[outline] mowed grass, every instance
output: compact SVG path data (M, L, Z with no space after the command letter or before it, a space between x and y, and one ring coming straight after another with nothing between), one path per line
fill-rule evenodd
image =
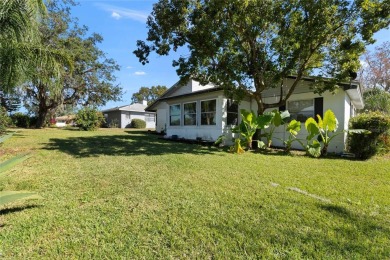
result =
M390 161L385 158L376 158L366 161L356 161L341 159L314 159L302 156L267 155L258 153L232 154L220 149L165 141L145 132L102 129L95 132L87 132L56 129L21 130L0 147L1 161L23 152L32 152L32 157L10 170L8 175L0 180L0 190L30 190L38 193L42 199L22 201L0 208L0 251L3 257L17 259L33 258L38 259L112 259L125 258L134 259L173 258L225 259L232 258L283 258L350 259L367 258L390 259Z

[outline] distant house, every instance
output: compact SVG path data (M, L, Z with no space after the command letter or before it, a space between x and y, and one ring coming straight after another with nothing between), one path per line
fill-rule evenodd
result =
M74 115L66 115L64 116L60 116L55 118L55 125L58 127L64 127L68 125L73 125L76 116Z
M225 135L227 140L232 140L233 135L231 129L241 120L239 112L242 109L257 111L257 103L249 97L245 98L239 104L226 98L222 89L211 84L204 86L191 79L187 84L182 85L177 83L169 89L156 101L145 109L157 113L156 132L165 132L168 137L191 139L200 138L204 140L215 141L220 135ZM302 122L302 130L298 137L304 139L307 135L304 125L305 120L318 114L322 116L326 110L332 109L338 119L339 125L338 130L347 130L349 119L355 115L357 109L362 109L364 105L359 83L354 81L337 84L338 88L335 94L326 92L321 95L314 94L310 87L311 78L307 77L300 82L287 102L286 106L278 110L289 110L292 118ZM340 153L344 151L347 135L337 135L327 151ZM274 103L279 101L281 88L267 89L262 94L265 103ZM286 136L285 125L275 129L273 144L277 146L284 146L282 141ZM294 76L284 79L282 94L287 93L294 79ZM301 148L297 142L293 148Z
M133 119L140 119L146 121L146 128L155 128L155 112L146 112L145 109L147 106L146 100L142 104L138 103L109 109L102 111L105 118L107 124L120 128L129 128L130 124Z

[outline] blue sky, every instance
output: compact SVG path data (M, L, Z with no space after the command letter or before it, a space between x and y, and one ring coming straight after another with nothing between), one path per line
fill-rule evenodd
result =
M129 104L132 94L137 91L142 86L164 85L169 87L179 80L175 70L172 66L172 60L179 55L177 54L162 57L152 54L150 58L150 63L144 66L141 64L132 52L136 49L136 40L145 40L147 35L146 20L157 0L78 0L79 5L73 8L72 15L78 18L81 25L85 25L89 27L90 33L95 32L101 34L105 40L99 47L106 53L109 58L113 58L121 66L121 70L117 74L117 82L123 88L124 94L121 101L117 102L109 102L102 109ZM381 44L385 41L390 41L390 30L383 30L376 34L377 41L375 45ZM368 48L373 49L374 45Z

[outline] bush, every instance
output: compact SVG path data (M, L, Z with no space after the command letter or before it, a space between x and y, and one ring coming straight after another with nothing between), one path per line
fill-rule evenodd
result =
M378 112L371 112L369 113L365 113L355 117L350 120L350 129L365 129L370 131L370 134L350 134L348 142L349 144L349 151L355 154L356 158L363 159L367 159L379 153L382 153L390 151L390 117L386 115L382 114Z
M6 128L10 125L11 121L9 117L5 108L1 107L0 108L0 134L3 134L6 130Z
M132 119L131 123L130 124L131 128L135 128L140 129L146 128L146 122L144 120L138 119Z
M79 110L77 114L75 119L77 126L86 131L90 131L98 129L105 120L103 114L94 108L93 108L86 107L80 110Z
M18 112L12 115L11 114L12 123L17 127L26 128L30 127L31 123L30 117L28 115Z

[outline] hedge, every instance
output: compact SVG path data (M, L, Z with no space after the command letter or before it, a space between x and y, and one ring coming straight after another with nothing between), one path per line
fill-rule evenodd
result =
M377 154L390 152L390 116L377 112L369 112L357 116L351 119L349 123L350 125L350 129L365 129L370 131L370 134L349 134L348 142L349 146L349 151L355 154L355 157L359 159L367 159Z

